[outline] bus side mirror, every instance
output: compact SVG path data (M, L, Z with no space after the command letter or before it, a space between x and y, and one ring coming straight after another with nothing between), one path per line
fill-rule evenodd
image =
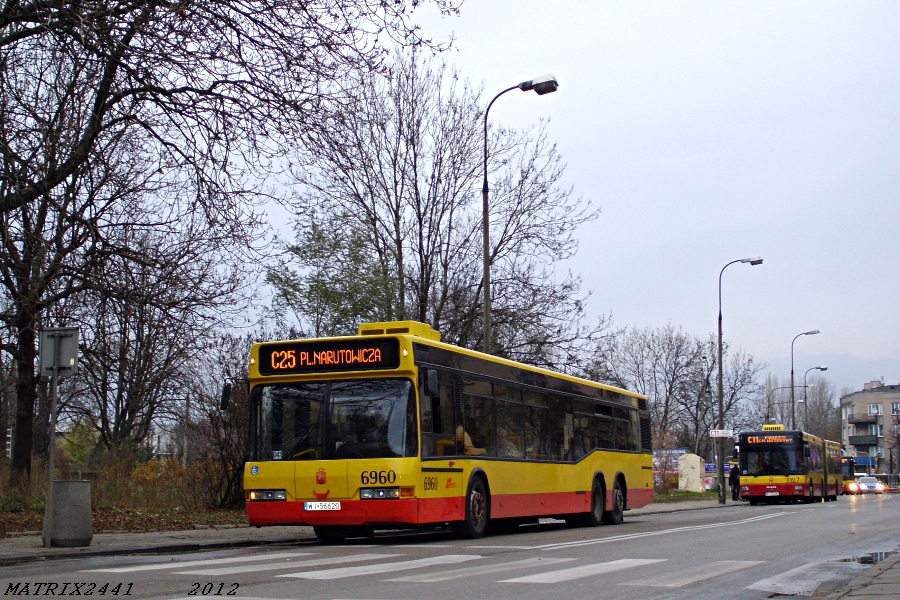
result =
M423 377L424 395L430 397L436 397L440 395L438 377L438 372L433 369L425 369Z
M229 406L232 389L232 383L226 383L223 387L220 400L220 404L219 406L220 410L226 410Z
M807 458L811 456L810 448L809 447L805 447L804 450L804 454Z

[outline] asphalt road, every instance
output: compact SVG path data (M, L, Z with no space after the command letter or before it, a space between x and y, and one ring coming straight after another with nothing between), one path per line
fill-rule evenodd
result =
M572 598L762 599L780 595L810 596L846 582L867 566L859 561L900 549L900 497L870 495L811 505L737 506L711 510L699 510L628 517L622 525L575 529L558 522L547 522L476 540L456 540L448 531L382 534L333 547L307 542L273 548L177 554L103 557L38 562L0 568L0 593L42 597L84 595L170 600L209 597L323 600L490 598L513 600Z

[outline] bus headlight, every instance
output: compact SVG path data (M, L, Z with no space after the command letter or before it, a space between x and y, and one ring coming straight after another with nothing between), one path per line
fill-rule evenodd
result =
M286 500L286 490L245 490L245 501L282 501Z
M400 487L396 488L360 488L360 499L396 499L400 498Z

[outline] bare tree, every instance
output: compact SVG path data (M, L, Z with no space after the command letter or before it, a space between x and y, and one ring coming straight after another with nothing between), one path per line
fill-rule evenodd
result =
M695 383L696 362L702 359L702 349L691 336L680 329L669 324L660 329L633 328L626 332L615 348L609 368L615 384L648 396L652 421L656 430L662 432L672 432L674 424L684 418L684 402L679 401Z
M718 423L717 388L713 374L718 370L716 341L713 336L695 337L670 324L661 328L632 328L602 352L596 355L592 374L596 378L649 396L655 448L671 448L676 444L693 449L698 454L711 456L714 448L708 432ZM753 403L760 393L759 375L764 365L757 365L752 357L740 352L732 352L726 345L722 350L726 361L723 371L723 397L724 421L728 427L739 430L748 428L755 420Z
M841 429L840 408L837 402L835 386L832 382L821 376L811 376L808 381L808 387L804 396L806 401L798 406L802 412L804 429L817 436L830 440L841 441Z
M415 45L424 42L409 21L409 12L418 1L338 0L208 0L203 2L66 0L57 2L5 2L0 9L0 135L5 187L0 194L0 213L15 210L49 193L90 166L90 158L124 133L139 129L165 157L166 170L178 170L194 179L195 187L207 192L197 197L212 217L229 212L255 194L243 181L248 171L260 177L271 169L271 160L284 154L302 134L314 129L327 102L344 98L346 73L356 70L369 71L380 67L382 40ZM90 108L64 129L60 129L53 154L44 152L44 126L61 118L69 97L79 97ZM444 13L456 11L450 0L433 0Z
M245 281L242 270L228 254L228 245L205 229L195 229L187 222L182 222L179 230L160 234L144 232L120 232L132 254L108 257L102 275L102 283L83 295L84 309L75 312L84 332L83 357L79 390L68 406L96 427L102 444L113 450L128 445L135 446L144 441L155 420L181 421L189 383L194 377L188 366L195 355L203 353L205 337L214 325L226 321L241 303Z
M201 477L201 485L196 487L206 496L201 501L218 508L243 506L243 465L249 458L249 440L247 434L250 424L249 383L247 379L247 361L252 343L261 338L271 337L270 333L256 331L242 336L221 333L211 337L205 352L190 362L194 377L187 388L195 402L197 420L191 427L193 453L196 457L196 467ZM227 381L233 384L230 406L224 411L219 408L221 385Z
M455 73L414 53L399 53L385 76L377 73L358 73L354 87L360 91L346 111L335 115L321 135L307 140L307 162L295 170L303 191L297 199L299 220L318 219L332 231L341 230L364 236L373 263L369 272L382 276L391 307L389 317L428 322L450 342L477 349L481 343L481 209L478 193L481 173L483 108L480 91L473 89ZM554 145L548 139L545 123L530 132L494 131L491 135L490 170L496 179L491 206L491 247L497 354L537 364L573 370L572 357L584 355L577 349L603 335L609 321L603 318L597 326L586 326L579 278L569 275L557 282L552 267L575 252L574 228L596 216L587 203L572 198L570 191L557 187L564 167ZM295 264L298 277L315 276L316 266L309 262Z
M36 333L41 327L82 319L89 340L94 327L107 327L108 321L97 312L87 315L86 309L107 310L114 299L121 308L138 296L164 312L172 307L170 291L190 288L213 304L229 300L238 284L227 279L241 272L240 253L255 241L251 233L257 225L251 212L230 219L210 222L207 214L191 202L181 203L178 194L191 191L190 185L174 180L165 183L153 178L158 165L143 153L141 141L124 135L106 148L111 154L91 154L91 170L72 177L62 186L33 202L22 204L17 210L0 213L0 284L8 302L0 317L9 334L3 349L16 360L16 419L11 476L17 482L29 473L35 437L48 436L49 408L37 393L38 381L35 371ZM136 285L124 286L129 277L146 275L153 270L155 278L167 272L164 289L138 289ZM79 111L88 108L75 102L65 114L75 120ZM50 153L54 145L49 140L43 151ZM11 182L0 180L0 190L5 189ZM123 366L129 362L119 356L116 364ZM134 304L120 313L131 315ZM112 341L103 335L99 341Z

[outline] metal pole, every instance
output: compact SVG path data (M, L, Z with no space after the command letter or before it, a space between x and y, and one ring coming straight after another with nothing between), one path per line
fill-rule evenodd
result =
M805 370L804 377L804 422L804 426L805 430L809 431L808 406L808 393L807 376L809 371L815 368Z
M183 427L183 466L187 467L188 461L188 427L190 423L190 412L189 395L186 395L185 402L185 417Z
M51 415L48 469L48 483L43 530L43 544L45 548L50 548L54 529L54 521L53 516L55 453L56 413L60 356L60 336L55 334L51 336L54 341L53 362L51 380Z
M790 377L791 423L791 428L792 430L796 429L795 422L795 405L794 382L794 355L793 350L794 346L794 342L797 338L795 337L791 345L791 372Z
M483 185L482 189L483 209L483 295L484 317L483 331L484 337L484 352L488 354L492 353L492 331L490 285L490 264L491 260L489 238L489 195L488 172L488 117L489 111L494 102L503 94L514 89L520 89L520 84L506 89L497 94L491 101L486 109L484 119Z
M718 284L718 296L719 302L718 325L718 427L720 430L724 429L723 375L723 339L722 316L722 295L721 288L722 275L726 267L739 261L735 260L725 265L720 272ZM723 449L723 438L716 438L717 465L718 493L718 502L723 505L726 503Z

